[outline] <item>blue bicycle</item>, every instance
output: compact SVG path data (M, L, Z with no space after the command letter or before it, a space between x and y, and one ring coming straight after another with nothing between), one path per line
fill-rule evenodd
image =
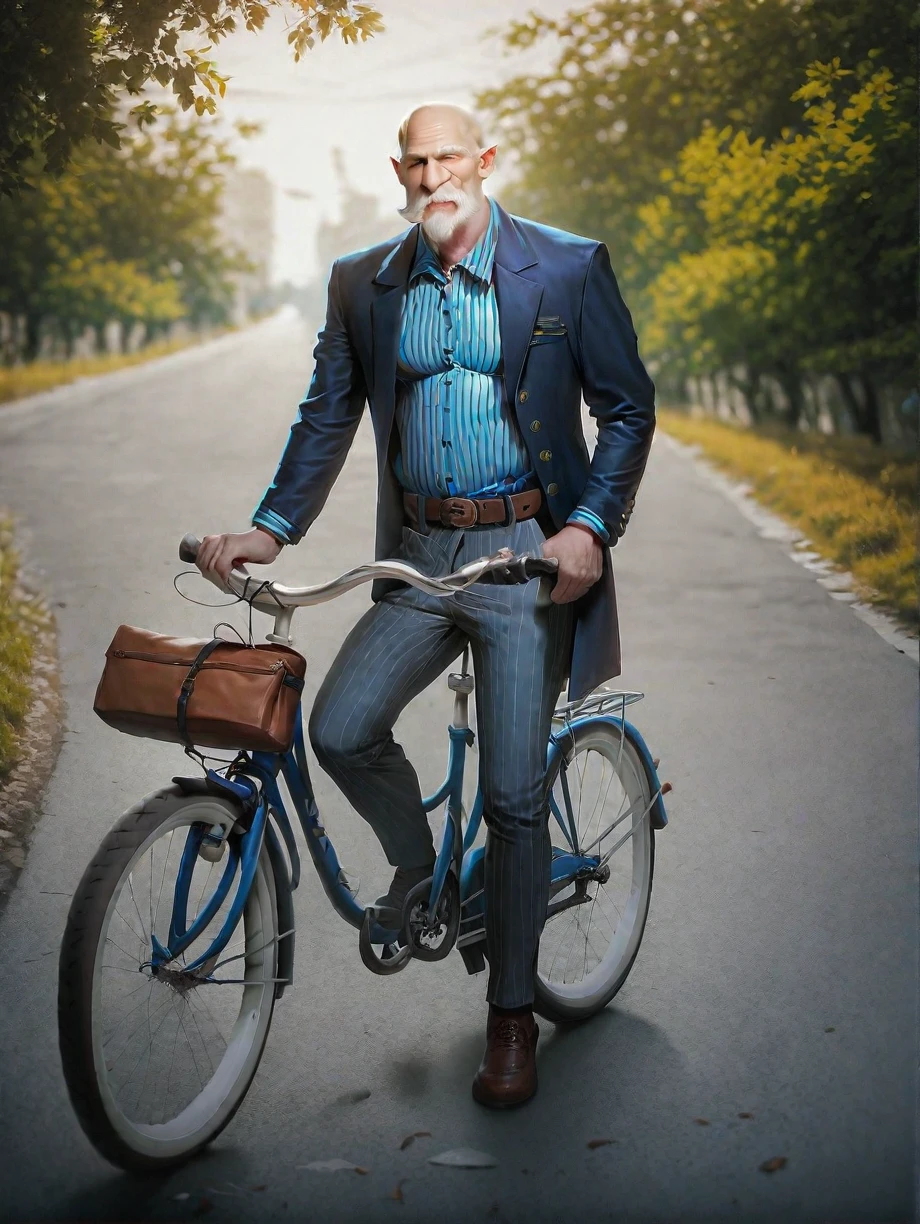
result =
M465 651L459 671L447 677L454 696L446 780L424 803L428 811L444 808L443 833L432 877L409 892L399 930L382 927L373 908L362 908L323 825L312 790L301 721L286 755L243 751L231 762L198 778L178 777L131 808L104 839L73 897L61 950L59 988L59 1040L68 1091L84 1131L103 1156L125 1169L156 1169L185 1161L224 1130L246 1095L263 1053L275 1003L294 980L294 892L301 878L300 850L289 811L295 812L310 856L333 908L359 931L360 958L374 973L395 974L413 960L440 960L456 947L470 974L484 969L484 912L481 796L466 814L462 801L466 755L475 738L469 724L469 700L475 688ZM584 1020L606 1006L624 983L639 949L649 908L654 862L654 833L667 823L656 762L624 712L642 693L605 690L556 709L547 760L553 842L551 895L539 953L535 1009L552 1022ZM444 579L426 577L403 563L386 561L360 567L321 587L297 588L261 582L234 571L228 589L276 619L268 640L289 645L293 609L325 601L376 577L394 577L444 597L490 579L549 582L553 561L503 553L474 562ZM179 549L182 560L194 560L199 541L187 536Z

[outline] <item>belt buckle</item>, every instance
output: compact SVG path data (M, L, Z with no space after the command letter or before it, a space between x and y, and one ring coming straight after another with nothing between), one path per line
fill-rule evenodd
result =
M476 505L471 499L455 497L442 500L439 506L439 522L446 527L468 527L475 524L478 517Z

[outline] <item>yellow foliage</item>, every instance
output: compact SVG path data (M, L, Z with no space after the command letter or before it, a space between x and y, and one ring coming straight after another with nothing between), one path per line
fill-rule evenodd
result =
M30 607L17 590L18 558L13 547L11 521L0 517L0 779L12 768L17 756L17 734L31 703L30 678L32 659L32 635L30 629Z
M822 555L853 572L865 600L891 609L905 624L916 630L920 621L918 610L917 497L917 459L887 454L864 438L843 439L778 430L759 431L714 420L695 418L669 410L658 410L661 427L683 443L700 445L706 457L719 467L749 483L760 501L802 529Z
M187 337L154 343L134 353L102 354L86 358L74 358L63 362L39 361L12 367L0 367L0 404L71 383L81 378L90 377L141 364L158 357L164 356L200 342L200 336L194 334Z
M761 321L795 317L792 310L803 297L807 286L802 271L805 260L819 258L826 231L818 224L840 181L863 175L873 160L876 146L867 126L872 112L889 110L895 89L889 69L881 68L839 104L834 95L840 79L854 75L835 58L828 64L817 62L808 68L806 82L792 97L805 103L806 131L794 134L787 130L771 144L728 126L719 129L710 124L679 153L676 174L662 173L663 192L637 210L641 227L634 241L639 255L654 259L660 270L647 288L641 322L649 351L672 360L679 350L690 368L700 369L718 351L729 362L756 354L762 339ZM716 346L697 343L688 348L688 320L701 322L700 334L716 336ZM706 229L688 245L688 230L702 217Z

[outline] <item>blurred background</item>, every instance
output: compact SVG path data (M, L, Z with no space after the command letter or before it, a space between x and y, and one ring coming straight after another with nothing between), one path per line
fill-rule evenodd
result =
M610 0L573 7L570 0L428 0L260 0L54 0L20 0L0 14L5 90L0 125L0 404L89 375L148 360L284 309L301 311L309 335L320 326L331 260L399 233L402 194L389 162L400 118L421 100L448 100L478 109L500 155L488 189L512 212L605 241L658 389L659 423L676 441L695 446L800 527L824 557L854 573L864 598L894 613L913 633L917 626L916 125L917 11L908 0ZM6 720L21 720L27 689L3 707Z
M152 341L245 320L293 300L312 318L320 314L331 259L399 232L402 197L388 160L400 118L414 103L435 97L478 108L501 151L490 189L513 211L606 241L663 399L753 423L766 419L905 446L917 433L914 351L916 231L914 7L899 0L611 0L575 8L564 0L449 3L380 0L379 11L340 0L147 4L140 19L108 0L26 1L2 18L11 100L3 121L0 283L0 337L3 366L140 349ZM38 389L21 372L0 394Z

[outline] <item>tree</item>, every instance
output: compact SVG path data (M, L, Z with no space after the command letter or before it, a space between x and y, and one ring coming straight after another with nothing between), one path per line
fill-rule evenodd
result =
M173 115L164 124L128 139L119 150L90 141L76 152L68 169L59 177L43 176L33 191L0 198L0 227L12 240L0 245L0 310L26 318L28 338L27 356L35 356L42 320L55 319L65 335L118 318L125 324L140 321L155 327L181 317L197 323L224 320L232 297L232 274L246 265L239 253L228 249L218 229L224 169L235 162L225 146L201 123L187 123Z
M527 47L543 39L557 39L558 51L552 70L542 75L517 77L479 96L479 105L491 115L503 146L515 160L516 178L507 202L546 222L606 240L627 286L641 291L653 272L634 250L638 206L659 194L661 172L673 167L682 148L699 135L704 122L747 132L752 139L776 140L784 129L804 131L802 109L792 98L810 63L838 56L863 79L883 64L909 89L916 82L915 34L920 18L908 0L710 0L602 0L552 20L535 15L509 25L502 39L509 50Z
M238 28L260 30L272 10L286 10L292 17L287 36L297 60L317 41L336 33L347 43L366 39L382 29L381 16L371 4L349 0L6 0L0 11L0 42L4 57L4 86L0 94L0 194L25 185L44 169L60 174L74 149L90 138L119 148L126 126L114 117L114 106L123 94L138 97L151 82L171 89L182 109L212 114L227 85L210 56L214 45ZM157 109L149 100L138 103L130 112L140 125L154 121Z
M505 200L513 209L607 242L638 321L645 351L673 387L689 372L741 371L749 402L760 373L769 371L787 390L790 420L799 417L803 374L835 372L860 430L879 436L875 382L912 385L917 231L916 174L916 8L900 0L652 0L602 0L554 22L534 15L508 28L504 42L513 49L552 35L559 41L554 68L541 76L521 76L480 98L515 160L516 178Z
M901 242L893 241L911 214L912 198L892 170L896 151L911 137L912 93L898 89L884 66L853 90L854 73L835 60L809 66L806 83L792 95L802 108L806 131L786 130L776 141L752 140L746 132L708 127L681 151L675 170L664 172L661 194L638 210L637 250L657 272L643 300L643 331L647 342L664 360L693 374L740 365L778 377L787 391L792 424L798 417L797 390L805 371L857 376L867 393L874 378L897 375L910 367L914 342L913 278L916 254L907 229ZM868 432L879 433L877 416L864 422Z

